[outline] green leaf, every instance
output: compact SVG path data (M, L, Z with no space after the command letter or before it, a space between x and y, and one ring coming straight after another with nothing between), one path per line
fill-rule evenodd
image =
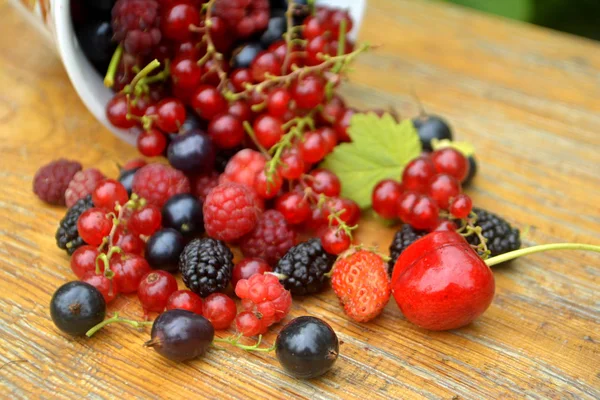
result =
M388 113L380 117L373 113L362 113L353 115L349 128L349 132L352 142L339 144L335 149L325 160L321 167L331 170L340 178L342 185L342 196L355 200L362 209L371 207L371 195L374 187L380 180L391 178L400 180L405 165L413 159L419 156L422 150L418 134L411 121L407 120L397 123Z
M485 12L499 15L505 17L524 21L528 21L532 18L534 10L533 0L448 0L448 1Z

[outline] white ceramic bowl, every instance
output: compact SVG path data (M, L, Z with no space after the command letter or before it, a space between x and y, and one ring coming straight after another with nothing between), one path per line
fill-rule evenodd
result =
M84 55L80 48L74 32L70 14L69 0L51 0L52 19L57 49L71 81L78 94L86 106L97 119L112 132L125 141L131 144L135 143L135 134L126 130L115 128L108 121L105 115L105 106L113 95L112 91L103 85L103 79L95 70ZM367 0L323 0L316 3L349 9L355 24L351 36L355 38L364 15Z

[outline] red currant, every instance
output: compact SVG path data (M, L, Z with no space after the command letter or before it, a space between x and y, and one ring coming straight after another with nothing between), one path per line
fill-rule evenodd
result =
M208 319L216 330L223 330L228 328L236 317L237 309L235 302L228 296L222 293L213 293L204 300L203 311L204 317Z
M254 182L254 189L258 195L265 200L274 198L279 192L283 184L283 181L279 173L276 172L272 174L270 183L267 179L266 172L262 170L257 173L256 178Z
M235 288L239 280L244 279L248 279L252 276L256 274L262 274L266 272L272 272L271 266L261 259L257 258L245 258L234 266L232 274L231 282L233 287Z
M325 251L330 254L335 255L339 255L350 247L351 239L346 232L335 227L330 227L323 232L320 237L322 245Z
M291 100L291 96L288 90L284 88L278 88L269 93L267 100L267 108L268 112L271 116L280 118L284 116L288 110L288 107Z
M459 194L451 200L449 211L455 217L461 219L468 217L472 209L472 200L468 195L464 194Z
M346 28L344 33L347 33L351 31L353 26L353 22L347 10L337 9L332 11L329 17L330 26L333 32L334 36L338 37L341 26L342 21L345 21L345 28Z
M176 59L184 59L197 60L201 58L205 54L206 50L206 46L192 40L187 40L189 41L180 42L175 45L175 55ZM171 66L171 72L173 72L175 62L174 60Z
M167 302L166 307L167 310L177 309L181 309L189 311L202 316L203 310L203 302L201 297L195 293L188 290L177 290L170 295Z
M140 134L137 138L137 148L141 154L147 157L154 157L159 156L163 154L166 148L167 144L167 140L165 136L162 132L157 129L152 128Z
M326 152L325 141L319 133L315 131L310 131L305 133L303 140L301 144L303 159L306 164L310 164L315 163L321 161L324 157Z
M236 316L235 321L237 330L244 336L249 337L255 336L266 332L267 327L262 324L260 319L252 312L248 311L244 311Z
M162 221L161 209L153 205L147 205L142 209L134 212L129 219L127 226L129 230L135 234L140 235L150 236L160 229Z
M107 304L114 300L117 296L119 292L118 287L114 279L110 279L102 274L96 274L92 270L84 275L81 279L82 282L85 282L95 287L102 295L104 299Z
M323 108L319 115L321 122L333 125L343 114L345 110L345 103L340 97L336 95L331 98L328 102L323 105Z
M328 127L322 127L317 130L317 132L323 137L326 153L327 154L328 154L333 151L333 150L337 144L337 137L336 133L332 128Z
M117 128L126 129L133 128L136 124L136 120L129 117L129 108L127 98L124 94L117 94L109 101L106 107L106 116L110 123Z
M333 57L338 55L338 51L339 43L337 38L333 38L329 43L329 55ZM353 43L347 39L346 39L344 44L343 53L343 54L347 54L352 52L354 47Z
M302 157L301 153L298 147L294 147L289 149L284 150L281 157L281 161L282 165L279 172L283 178L290 180L298 179L304 172L304 161Z
M198 58L193 59L189 57L177 57L171 64L171 78L174 85L190 88L191 87L195 87L200 84L202 76L202 69L195 60Z
M167 98L158 103L157 108L157 117L155 121L157 125L162 131L172 133L177 132L186 119L186 110L184 104L179 100L172 98Z
M320 228L327 225L328 221L327 214L324 212L323 207L314 207L311 211L311 213L305 222L305 227L310 230L316 231Z
M79 235L86 243L96 246L100 245L105 237L109 235L113 225L112 219L106 215L106 211L98 208L90 208L82 213L79 218L77 223L77 227Z
M119 247L123 252L140 255L144 252L145 244L138 236L130 232L124 232L122 228L120 230L118 227L113 238L115 246Z
M241 121L233 115L227 113L223 113L214 117L211 121L208 127L208 133L216 145L220 148L226 149L233 148L241 144L245 136L244 129Z
M168 272L160 270L153 271L145 275L140 282L138 287L137 294L146 315L150 312L160 312L164 311L169 298L173 292L177 291L177 283L173 275Z
M263 51L255 57L250 66L250 72L252 77L255 82L261 82L265 80L268 75L275 76L281 75L281 62L276 55L268 51Z
M221 83L221 79L218 74L217 69L219 66L226 74L229 70L229 64L222 60L216 60L213 58L206 61L202 67L202 82L211 86L216 87Z
M283 39L274 43L269 46L268 51L272 53L277 57L280 62L283 62L288 52L287 44ZM288 63L290 67L295 65L297 67L302 67L304 64L304 54L302 50L299 46L293 46L289 59ZM287 71L281 71L284 72L289 72Z
M207 85L201 85L196 89L191 98L191 105L198 114L198 115L207 120L210 120L218 114L225 112L228 106L227 102L219 91L214 87Z
M444 219L440 220L439 219L437 226L433 229L436 231L455 231L459 228L457 226L454 222L447 220L442 220Z
M275 209L281 213L286 220L286 222L293 225L302 223L307 220L311 213L310 207L307 200L305 199L303 194L295 192L288 192L277 198L275 205Z
M447 210L451 199L459 194L461 190L460 182L455 178L447 174L438 174L429 182L429 195L442 209Z
M402 193L402 185L396 181L391 179L380 181L374 188L372 195L372 206L375 212L385 219L393 219L397 218L398 212L398 205L399 199Z
M250 120L252 113L250 107L244 100L240 100L229 103L228 109L228 113L234 116L240 121L246 121Z
M254 121L253 128L256 138L261 145L267 149L269 149L280 140L283 135L282 122L279 118L274 117L268 114L261 115Z
M98 184L92 194L92 200L95 206L101 208L112 211L116 204L123 205L129 200L129 196L125 187L120 182L113 179L105 179Z
M361 215L361 211L359 205L353 200L346 198L341 198L341 209L346 211L339 216L347 225L352 226L356 225L359 221Z
M428 156L420 156L411 161L404 169L402 177L402 184L405 190L416 191L420 193L426 193L428 189L430 181L436 173L434 164Z
M328 197L335 197L340 195L341 191L341 183L338 177L332 172L326 169L319 168L311 171L310 176L312 178L307 178L308 185L312 188L315 193L319 194L323 194Z
M320 20L314 16L310 16L305 19L303 24L304 26L302 33L304 38L309 40L322 35L326 32L328 27L325 22Z
M293 82L290 88L290 93L296 104L299 108L310 109L317 107L325 98L325 84L322 78L310 75Z
M143 277L151 271L149 264L144 258L138 255L124 253L123 255L117 254L112 257L110 261L110 266L114 274L113 280L115 281L120 292L125 294L129 293L133 293L137 291L139 284Z
M461 182L465 179L468 173L469 166L468 161L464 155L455 149L451 148L443 148L432 152L431 158L437 172L440 173L444 173L452 176Z
M193 32L190 30L190 26L198 26L200 23L200 14L194 6L185 3L183 4L178 4L164 11L161 18L161 32L166 37L180 42L188 40L193 36Z
M324 60L323 55L329 54L330 50L330 44L328 40L323 36L318 36L309 40L306 46L306 64L309 66L315 66L321 64Z
M334 123L334 127L336 131L338 140L340 142L350 142L351 140L348 131L352 117L356 112L355 110L351 109L346 109L340 116L336 122Z
M398 204L398 216L403 222L408 223L411 213L413 207L420 195L418 193L411 191L406 191L399 197Z
M439 208L435 201L429 197L422 194L416 201L412 208L409 220L410 225L419 230L432 230L438 224Z
M246 85L252 83L252 77L249 69L245 68L240 68L233 71L230 76L230 81L234 88L236 92L241 92L245 90Z
M96 259L99 254L99 252L96 247L88 245L78 247L73 253L70 261L71 269L78 279L82 279L86 274L90 272L95 273L96 267Z

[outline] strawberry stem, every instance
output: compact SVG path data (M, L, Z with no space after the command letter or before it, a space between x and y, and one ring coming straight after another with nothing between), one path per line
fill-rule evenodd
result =
M543 252L551 250L586 250L600 253L600 246L580 243L554 243L552 244L548 244L535 246L521 249L502 254L485 260L486 265L490 266L490 267L501 263L507 261L523 256L540 252Z

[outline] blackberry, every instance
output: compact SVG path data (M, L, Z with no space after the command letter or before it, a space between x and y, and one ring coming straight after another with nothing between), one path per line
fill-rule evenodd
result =
M427 231L419 230L414 229L411 225L407 224L403 224L401 228L396 232L393 240L389 248L390 254L390 259L388 263L388 274L392 274L394 266L401 253L410 245L415 241L420 238L424 236L428 233Z
M295 295L303 295L315 293L321 290L325 284L326 278L324 275L330 271L336 259L336 255L331 255L325 252L319 239L312 239L292 247L281 259L275 268L274 272L283 276L280 280L286 289L290 290Z
M473 212L477 214L477 220L475 225L482 228L482 234L487 240L487 246L491 253L490 256L495 256L519 249L521 247L520 232L517 228L512 227L509 223L497 215L488 211L479 208L473 207ZM479 238L475 235L471 235L466 238L471 245L477 246L480 243Z
M182 275L183 282L189 289L203 297L205 297L213 293L223 291L230 282L233 268L233 254L224 242L210 238L204 238L202 239L194 239L185 247L179 258L179 270Z
M61 249L65 249L70 256L77 248L85 244L83 240L79 235L77 228L77 222L81 214L94 206L91 195L87 195L87 196L77 201L67 212L61 221L55 235L57 246Z

